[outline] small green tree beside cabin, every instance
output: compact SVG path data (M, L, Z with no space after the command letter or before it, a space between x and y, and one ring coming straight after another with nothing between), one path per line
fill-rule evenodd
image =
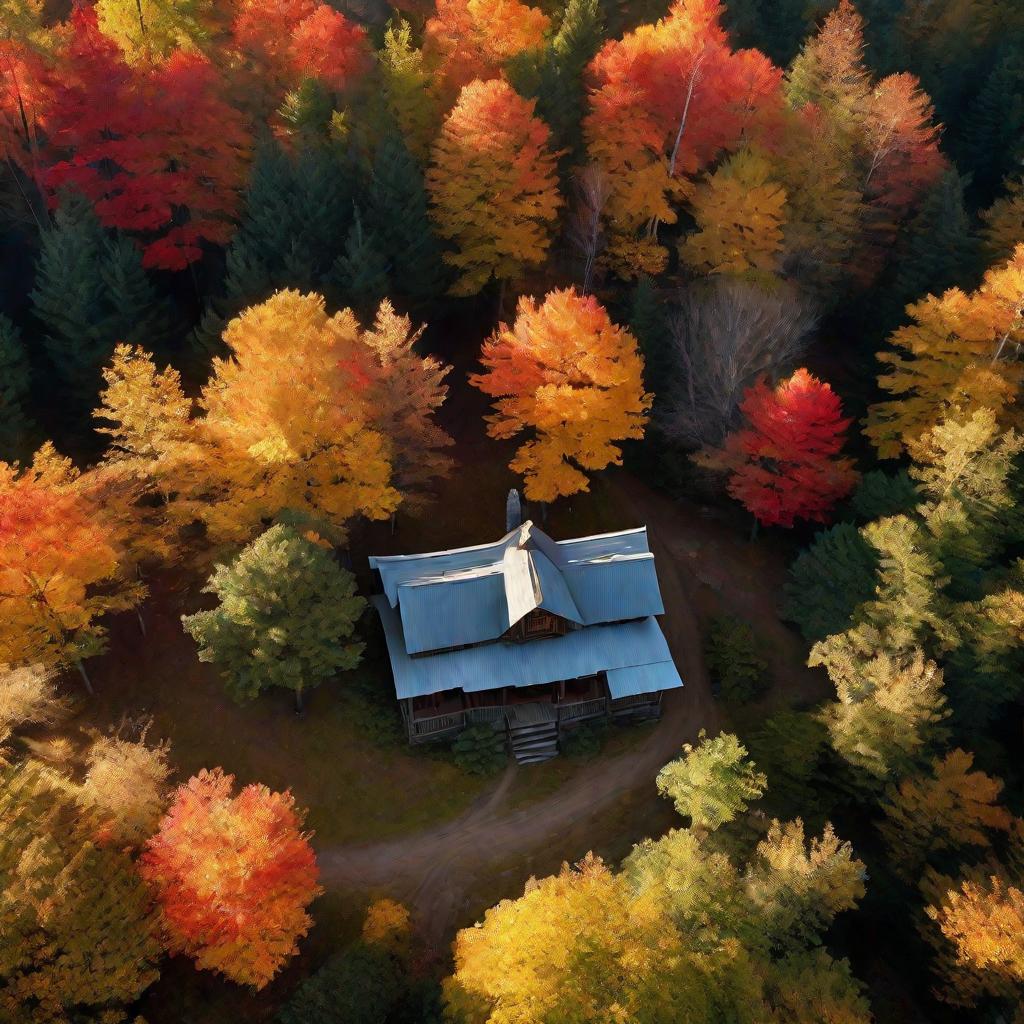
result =
M301 713L303 693L339 672L357 667L365 645L350 641L367 602L357 594L354 575L338 566L329 550L287 525L275 525L244 549L230 565L218 565L203 592L218 596L218 608L181 617L185 629L199 645L199 659L219 665L229 693L239 701L251 700L266 688L280 686L294 691L297 714Z

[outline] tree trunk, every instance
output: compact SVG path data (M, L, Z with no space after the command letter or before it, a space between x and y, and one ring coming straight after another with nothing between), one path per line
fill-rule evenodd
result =
M295 699L295 715L298 717L302 717L304 713L303 699L301 687L294 691Z
M140 610L137 608L136 610L140 631L143 637L147 636L146 626L142 615Z
M76 666L82 678L87 691L90 696L94 695L94 690L87 672L82 661L77 661Z
M759 521L755 515L754 517L748 542L752 543L757 539L759 528Z

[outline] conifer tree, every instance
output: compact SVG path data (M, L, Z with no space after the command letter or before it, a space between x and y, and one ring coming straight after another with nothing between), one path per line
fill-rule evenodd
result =
M961 145L963 166L971 168L974 187L984 203L993 196L1001 180L1018 169L1024 153L1024 58L1011 47L994 62L977 95L964 115L965 128Z
M21 459L28 454L35 428L27 410L27 405L30 381L30 368L21 333L15 324L6 315L0 314L0 461L13 462Z
M964 201L965 184L955 167L949 167L924 196L917 211L902 233L893 261L894 272L888 292L888 307L885 313L886 327L891 328L903 320L905 306L926 294L938 294L950 287L970 286L978 254L977 240Z
M629 307L626 320L630 331L638 340L644 360L644 385L646 390L654 395L655 417L659 408L659 396L665 395L669 388L671 368L671 340L665 307L660 299L653 279L649 275L641 274L630 291Z
M1010 258L1016 245L1024 238L1024 177L1013 177L1004 181L1004 193L986 210L982 212L981 217L985 225L982 229L982 246L983 252L990 262L997 263Z
M870 471L863 476L851 499L851 508L861 520L866 521L909 513L916 507L920 499L916 488L907 471L903 469L893 473L877 470Z
M158 977L161 954L158 919L149 894L128 854L116 845L101 842L103 819L82 810L67 783L30 764L7 769L0 778L0 816L5 824L0 836L0 968L0 1017L15 1024L93 1019L114 1021Z
M241 552L230 565L218 565L203 592L217 595L219 607L182 617L183 627L199 645L199 659L219 665L229 691L238 701L251 700L267 687L281 686L294 691L297 712L302 712L302 694L340 671L353 669L360 661L364 644L349 641L367 602L357 595L354 575L340 567L319 539L312 540L283 524L268 530Z
M389 265L390 286L388 294L407 295L420 303L443 294L445 288L445 272L440 249L428 213L428 201L422 169L399 135L393 132L386 135L377 148L368 193L368 215Z
M805 638L812 643L849 628L857 608L874 595L879 555L857 528L844 522L818 533L810 546L802 551L790 566L789 577L785 586L784 616L798 624Z
M150 342L167 338L167 324L160 314L160 302L143 269L139 251L124 237L108 239L87 199L68 195L56 212L54 226L42 235L35 288L32 293L33 311L42 328L44 346L61 386L78 410L90 407L99 387L100 372L118 342Z
M389 291L391 266L376 232L365 227L358 206L354 210L352 224L346 237L343 251L337 258L326 281L330 296L338 306L352 308L362 319L374 311Z

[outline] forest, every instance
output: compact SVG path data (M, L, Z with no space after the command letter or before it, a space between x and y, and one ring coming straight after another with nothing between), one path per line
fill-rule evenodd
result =
M27 1024L1024 1024L1024 5L1018 0L524 0L60 0L0 0L0 1022ZM648 526L665 603L664 629L682 680L656 725L579 725L546 764L515 766L488 727L409 747L371 597L378 590L367 558L493 542L511 487L555 539Z

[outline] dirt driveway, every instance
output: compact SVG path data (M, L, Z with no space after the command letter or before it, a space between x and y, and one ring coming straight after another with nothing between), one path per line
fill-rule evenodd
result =
M548 798L521 808L509 807L508 797L517 769L511 766L496 786L460 817L434 829L385 843L318 850L324 885L332 889L392 896L408 904L427 937L440 945L456 927L465 925L500 892L515 896L531 873L554 870L561 860L574 860L601 839L602 819L637 800L644 819L631 825L642 830L655 811L654 776L702 727L714 732L720 721L702 661L697 609L711 601L751 622L766 642L773 675L788 688L815 690L821 683L803 667L802 642L778 621L777 603L785 565L762 545L750 545L731 527L704 516L698 507L671 501L624 474L616 477L615 487L637 522L648 524L666 611L662 624L685 686L666 696L662 719L646 743L617 756L599 760ZM607 828L622 829L621 814Z

